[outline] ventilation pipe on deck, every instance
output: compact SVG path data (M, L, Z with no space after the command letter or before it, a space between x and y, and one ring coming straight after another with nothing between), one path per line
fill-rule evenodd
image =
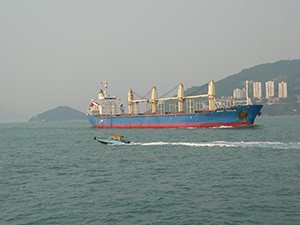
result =
M209 109L210 111L214 111L215 109L215 87L214 82L212 79L209 83L208 90L209 105Z
M129 89L128 94L128 106L129 114L133 114L133 93L131 89Z
M177 102L178 100L178 112L183 112L183 108L184 94L184 88L182 82L178 87L178 94L177 98L178 96Z

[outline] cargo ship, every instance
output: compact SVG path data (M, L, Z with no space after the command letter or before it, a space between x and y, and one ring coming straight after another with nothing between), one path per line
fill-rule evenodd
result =
M214 80L211 80L208 84L208 93L203 95L189 96L184 96L184 91L183 84L179 84L177 97L161 98L157 98L157 92L156 87L152 88L150 99L146 99L134 100L133 95L133 91L129 88L127 101L122 100L115 96L111 96L107 94L108 81L104 81L105 91L100 90L97 100L91 100L87 115L89 121L95 128L121 128L125 129L140 128L153 128L157 129L174 128L200 128L223 127L240 127L253 125L256 117L260 115L260 111L263 105L252 105L247 99L247 104L243 105L237 105L233 104L225 107L216 107L215 90ZM139 106L140 102L146 104L146 109L144 113L139 113ZM201 98L205 98L208 102L206 109L201 102L196 101ZM165 101L171 100L176 103L169 104L169 111L166 110Z

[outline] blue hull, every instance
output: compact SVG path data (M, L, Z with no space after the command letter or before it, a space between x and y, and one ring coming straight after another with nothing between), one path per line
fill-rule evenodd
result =
M89 115L87 116L90 122L94 127L101 128L123 128L127 129L136 128L174 128L193 127L197 128L220 127L224 126L235 127L245 126L252 125L256 117L260 112L262 105L247 105L245 106L235 106L230 108L218 109L214 111L204 111L192 113L182 112L184 113L163 113L131 115L125 114L113 116L99 116Z
M123 145L126 143L124 142L113 140L106 139L96 138L97 141L103 144L110 145Z

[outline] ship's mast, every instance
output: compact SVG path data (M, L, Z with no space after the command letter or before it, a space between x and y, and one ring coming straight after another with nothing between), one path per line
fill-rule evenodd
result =
M184 96L184 87L182 83L178 86L178 93L177 97L178 105L178 112L183 112L184 106L183 108Z
M107 90L108 84L107 86L108 82L107 80L103 81L104 85L105 83L104 88L105 88L104 93L104 97L108 97L106 96Z
M129 89L128 94L128 106L129 114L133 114L133 93L131 89Z
M152 113L156 113L157 111L157 100L158 102L157 97L157 90L155 86L152 88L151 98L152 108Z

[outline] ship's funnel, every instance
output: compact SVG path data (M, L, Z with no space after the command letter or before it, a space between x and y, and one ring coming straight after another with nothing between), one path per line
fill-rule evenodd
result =
M104 99L104 94L102 90L100 88L100 91L98 95L98 99L101 100L99 99Z

